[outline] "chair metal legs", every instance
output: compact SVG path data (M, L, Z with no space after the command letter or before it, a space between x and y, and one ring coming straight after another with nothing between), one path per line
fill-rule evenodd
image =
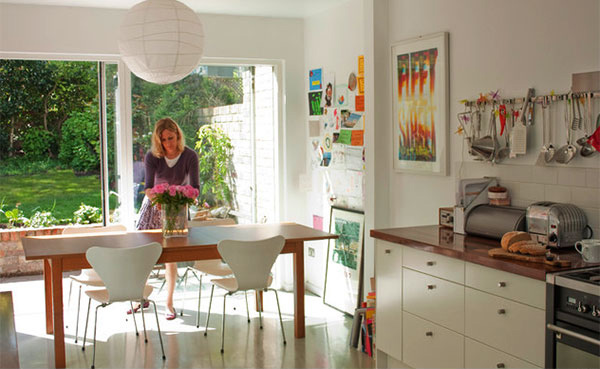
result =
M199 328L200 307L201 301L202 280L202 273L200 273L199 281L198 296L197 316L196 319L196 327Z
M73 342L77 343L78 337L78 333L79 317L80 309L81 295L81 291L82 287L80 284L79 288L78 301L77 305L76 324L75 341ZM70 291L69 293L69 301L70 299Z
M139 336L139 333L137 328L137 324L135 318L135 313L133 313L134 309L133 307L133 303L131 300L130 303L132 313L132 317L134 324L136 336ZM143 312L143 308L142 306L142 310Z
M224 353L224 342L225 326L225 322L226 312L225 314L226 308L226 298L228 294L228 293L224 295L223 305L222 324L222 336L221 349L221 353Z
M274 289L270 289L275 293L278 309L280 323L283 337L283 342L285 346L286 344L285 332L284 330L281 313L280 306L279 302L278 295L277 291Z
M257 290L255 290L256 294L256 298L259 306L259 316L260 328L262 331L263 327L262 320L262 316L261 311L263 310L262 307L262 300L259 295L259 291Z
M209 302L209 307L206 321L205 330L204 336L207 336L207 332L210 315L211 308L212 304L212 300L214 291L214 285L213 283L211 290L211 294Z
M246 306L247 310L247 320L249 324L250 322L249 309L248 304L247 291L244 291L245 297Z
M91 304L91 298L89 298L88 301L88 306L86 318L86 322L84 331L84 335L82 347L82 351L85 351L85 345L87 333L89 317L90 308Z
M156 321L159 339L161 347L162 357L163 360L166 360L166 356L164 350L164 348L157 311L155 302L151 300L147 300L141 299L140 303L143 307L146 301L153 303ZM93 347L93 357L92 362L91 369L95 369L96 340L98 308L104 308L110 304L101 304L96 307L95 312L94 324ZM146 344L148 341L146 331L144 313L142 308L142 318L144 330L145 342ZM87 324L89 317L89 313L90 305L88 307L88 314L86 320L86 334L87 332ZM137 331L137 325L134 317L134 324L136 328L136 335L139 336L139 334ZM86 337L84 333L83 349L85 349L85 341ZM130 305L133 305L131 301L130 300ZM90 299L90 303L91 305L91 297Z

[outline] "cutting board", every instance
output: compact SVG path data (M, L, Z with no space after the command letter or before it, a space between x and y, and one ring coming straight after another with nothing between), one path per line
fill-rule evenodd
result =
M523 261L546 264L547 265L559 267L568 267L572 264L570 260L558 260L557 254L548 254L545 256L536 256L513 253L501 248L496 248L488 250L488 255L495 258L502 258ZM549 256L551 260L548 260L548 256Z

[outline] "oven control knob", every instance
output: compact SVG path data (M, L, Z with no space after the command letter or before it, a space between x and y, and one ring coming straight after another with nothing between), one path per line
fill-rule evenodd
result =
M600 309L595 306L593 306L592 309L592 316L597 317L599 317L600 315Z
M553 233L549 236L549 242L553 244L557 244L556 243L558 240L557 234Z
M577 310L581 313L586 313L589 309L590 308L586 305L579 302Z

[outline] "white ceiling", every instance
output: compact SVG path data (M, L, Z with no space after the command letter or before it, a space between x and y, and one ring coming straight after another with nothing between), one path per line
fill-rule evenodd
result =
M317 14L349 0L180 0L198 13L220 14L254 16L279 17L303 18ZM31 4L39 5L62 6L127 9L143 0L0 0L0 3Z

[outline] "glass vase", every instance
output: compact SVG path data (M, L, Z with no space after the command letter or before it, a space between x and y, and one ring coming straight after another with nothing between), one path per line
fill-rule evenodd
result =
M174 206L174 205L166 206L168 205L163 205L161 209L162 227L162 233L164 238L177 237L187 237L187 232L188 221L187 212L187 205Z

